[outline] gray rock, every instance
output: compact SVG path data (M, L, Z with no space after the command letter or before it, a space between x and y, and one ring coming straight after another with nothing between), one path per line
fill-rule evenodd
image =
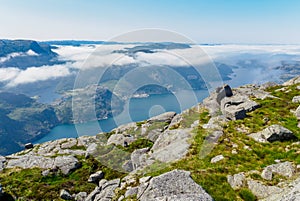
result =
M32 149L34 147L32 143L28 143L27 144L26 143L24 147L26 148L24 149Z
M98 195L99 194L101 189L97 186L98 187L94 187L96 188L89 194L85 200L86 201L94 201L97 194Z
M87 192L80 192L76 194L74 198L75 198L75 201L85 201L85 200L87 197Z
M172 130L167 130L163 133L161 134L152 147L150 156L157 160L161 161L162 162L169 162L174 161L180 159L185 156L188 152L190 145L188 140L192 138L191 129L176 129Z
M299 90L300 90L300 86L295 87Z
M292 100L293 103L299 103L300 101L300 96L294 96Z
M194 200L211 201L213 200L211 196L205 192L203 188L193 181L191 177L189 172L180 170L174 170L172 171L153 178L150 180L149 184L144 187L146 187L144 191L140 192L142 188L139 188L138 200L144 201L167 200ZM141 184L144 185L146 184Z
M223 87L219 88L216 89L217 97L217 99L216 97L218 103L220 104L222 99L226 97L230 97L233 96L233 93L230 86L228 85L224 85Z
M246 184L246 179L244 173L239 173L232 176L230 175L227 176L227 180L230 185L233 189L239 189L245 186Z
M247 114L246 116L246 110L242 107L235 106L232 106L224 108L223 113L226 117L228 119L233 120L237 120L246 118Z
M160 134L164 131L160 128L156 129L155 129L148 131L147 139L152 140L150 141L154 142L158 139L159 135L162 135Z
M272 169L270 167L266 167L266 169L265 167L261 174L261 177L267 180L272 180L273 174Z
M4 156L0 156L0 173L5 167L6 158Z
M131 188L130 188L126 191L125 195L125 199L126 198L130 196L137 195L138 191L139 188L137 187L133 187Z
M173 118L176 114L175 112L168 112L164 113L160 115L153 117L146 121L149 123L160 122L164 122L169 123L171 122Z
M216 156L211 159L211 163L216 163L224 159L225 159L223 155L218 155Z
M135 122L133 122L131 123L125 124L118 127L112 130L113 132L114 130L115 134L132 134L128 132L130 131L139 129L138 128L138 127Z
M112 135L111 135L107 142L107 145L113 144L118 145L125 146L126 144L128 145L135 141L135 138L133 136L127 135L126 136L122 134L114 134Z
M63 189L60 191L60 198L64 200L73 200L73 197L71 196L69 192Z
M257 133L253 133L248 136L259 142L265 143L267 142L282 141L286 141L291 140L296 138L296 136L289 130L280 125L276 125L272 125Z
M115 180L108 181L104 183L101 187L101 189L100 193L96 195L94 200L97 201L105 201L112 200L112 199L115 195L115 191L120 185L120 179L113 179Z
M126 160L122 166L122 169L126 171L127 172L131 172L135 169L133 169L133 165L131 160L127 160L127 162Z
M75 170L82 166L81 165L78 160L78 159L73 156L59 156L55 158L53 167L58 167L60 169L62 173L66 175Z
M257 198L262 199L267 197L273 194L277 194L281 192L282 190L281 188L274 186L268 186L264 185L258 181L252 180L251 179L247 181L247 184L249 189Z
M178 128L180 125L183 119L182 114L178 114L175 116L174 117L169 125L169 128Z
M132 151L131 158L133 169L134 170L135 170L146 165L147 165L146 160L147 160L147 156L145 155L149 150L149 148L145 148L141 149L138 149L133 152Z
M88 158L90 156L92 156L97 153L97 151L98 145L95 143L91 143L87 148L85 157Z
M36 167L43 169L54 169L59 168L63 174L68 174L72 171L80 167L80 164L78 160L73 156L59 156L55 158L46 157L33 155L24 155L22 156L13 156L15 157L9 159L7 163L7 168L11 168L18 167L25 169L28 169Z
M222 113L229 119L233 120L242 119L246 117L246 112L250 112L253 111L259 107L259 103L258 105L255 101L250 100L248 96L237 94L231 97L227 97L223 98L220 105Z
M286 86L288 86L300 83L300 76L294 78L290 80L289 80L281 85Z
M290 162L282 162L284 163L279 163L267 166L263 171L261 175L262 177L263 178L267 180L272 180L272 177L273 173L276 173L283 176L287 177L291 178L290 177L294 176L294 175L296 171L294 165Z
M90 175L88 179L88 182L93 183L98 183L100 180L104 178L104 173L101 171L97 171L97 172Z
M299 105L295 112L295 115L299 121L300 119L300 105Z
M62 143L61 146L62 149L68 149L73 147L77 145L77 139L73 138L70 138L65 141L67 142Z

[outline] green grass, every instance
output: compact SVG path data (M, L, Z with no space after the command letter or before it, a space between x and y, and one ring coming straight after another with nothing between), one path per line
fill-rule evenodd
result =
M216 201L223 200L256 200L255 196L247 189L233 190L227 182L226 176L230 174L235 174L241 172L248 172L252 170L262 171L262 169L268 165L275 164L274 159L279 159L282 161L290 161L300 164L299 145L291 146L289 151L284 150L286 146L290 146L293 141L285 142L278 142L263 144L256 142L248 137L247 134L259 131L273 124L279 124L291 130L299 139L300 135L299 128L297 127L298 121L290 111L296 109L298 105L291 102L292 98L300 93L295 88L295 86L290 86L290 93L280 92L275 92L276 86L267 90L273 93L270 93L280 99L273 99L269 98L264 100L255 99L262 107L248 114L248 117L242 120L230 121L224 126L224 135L219 139L219 143L205 158L200 159L199 154L208 131L205 130L200 127L196 129L197 132L188 154L184 159L168 165L162 168L157 165L148 168L149 172L147 175L156 176L174 169L183 169L191 172L192 178L206 190ZM257 174L252 174L248 177L259 180L268 185L276 185L283 177L275 175L273 181L265 181ZM201 125L205 124L209 119L207 111L202 111L198 116ZM185 117L185 121L184 125L187 126L194 121L195 112L190 112ZM215 164L210 164L210 158L220 154L224 155L225 159ZM233 142L238 145L238 154L231 154ZM237 128L243 128L247 130L247 133L240 132ZM253 151L242 148L248 145ZM270 121L265 121L266 116Z
M44 177L41 174L42 170L37 168L31 169L14 169L4 170L0 175L0 183L5 187L4 191L14 197L20 198L21 197L25 198L28 200L59 200L59 193L61 189L68 189L71 194L81 192L81 191L90 192L95 188L95 185L87 182L89 175L97 171L98 170L102 170L105 174L105 178L109 180L111 179L123 177L124 174L117 172L106 167L100 164L97 160L91 158L86 160L84 159L81 160L82 166L81 168L77 170L66 176L61 174L55 175L51 175Z

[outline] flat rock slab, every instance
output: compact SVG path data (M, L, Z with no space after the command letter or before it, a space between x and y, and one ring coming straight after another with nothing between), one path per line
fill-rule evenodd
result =
M212 198L201 186L194 182L190 176L190 172L179 170L173 170L173 171L166 173L156 177L152 178L146 188L139 188L138 200L145 201L169 200L183 200L190 201L188 200L199 201L212 201Z

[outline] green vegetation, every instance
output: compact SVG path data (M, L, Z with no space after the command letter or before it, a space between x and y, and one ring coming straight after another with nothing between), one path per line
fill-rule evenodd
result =
M299 165L300 161L299 150L299 145L291 145L293 142L277 142L264 144L258 143L248 137L247 134L254 132L260 131L266 127L273 124L279 124L293 131L296 136L300 139L300 132L297 126L298 121L290 111L296 109L298 105L291 102L292 98L299 93L294 85L285 90L289 92L280 91L275 91L279 87L273 87L267 90L273 95L279 98L268 98L264 100L255 99L262 107L248 114L248 117L242 120L234 121L229 121L224 127L224 135L219 138L218 144L204 159L200 159L199 154L206 136L208 135L207 131L200 126L205 124L209 119L207 111L202 111L198 117L200 120L200 125L195 131L194 141L186 158L171 164L167 165L163 168L156 164L148 169L148 175L156 176L174 169L182 169L192 172L192 178L206 190L216 201L221 200L257 200L248 189L233 190L228 183L226 176L230 174L235 174L241 172L247 172L253 170L261 171L265 166L273 164L275 159L279 159L282 161L292 161ZM268 182L264 180L257 174L253 174L249 176L266 184L273 185L279 183L281 176L275 175L273 180ZM217 163L211 164L209 159L220 154L224 155L225 159ZM193 112L189 112L189 115L184 116L187 126L194 120L192 117ZM238 145L237 150L238 154L232 154L233 147L232 146L233 142ZM246 145L250 150L244 148ZM284 149L289 146L289 150Z
M5 188L5 192L13 196L18 198L22 197L27 199L40 200L58 200L59 196L60 189L68 189L71 194L76 193L83 191L90 192L95 188L95 185L87 182L89 175L99 170L103 171L106 179L111 180L109 179L119 178L124 176L124 174L117 172L102 165L96 160L92 158L88 159L81 159L82 167L79 169L66 176L61 174L51 174L47 176L42 176L41 170L37 168L31 169L12 169L4 170L0 175L0 182Z
M207 136L210 134L208 130L203 129L202 125L207 123L210 118L208 111L203 108L198 111L194 108L183 115L183 120L179 126L183 128L188 127L195 121L199 119L199 127L194 129L194 139L191 145L189 152L185 158L170 164L164 164L156 162L140 173L144 176L156 176L174 169L180 169L190 171L192 178L208 192L216 201L223 200L241 200L252 201L256 200L255 196L247 189L233 190L227 181L227 175L232 175L237 173L244 172L249 177L262 182L267 185L277 185L284 177L275 174L272 181L267 181L262 178L259 173L268 165L274 164L274 160L290 161L300 165L299 145L295 144L291 141L287 142L259 143L248 137L247 134L259 131L273 124L279 124L293 131L296 136L300 139L300 129L297 127L298 121L290 111L296 109L298 105L291 102L293 96L298 95L297 86L291 86L283 91L277 90L278 86L267 89L271 94L279 98L268 98L263 100L252 98L262 106L260 108L248 114L246 119L234 121L228 121L223 127L224 134L218 140L218 144L208 155L203 158L200 157L201 150ZM136 149L148 147L152 147L154 143L149 140L141 138L127 147L108 145L110 146L99 146L96 160L92 158L87 159L79 158L82 164L82 167L69 175L65 176L60 174L43 177L40 169L20 170L5 170L0 176L0 182L5 187L5 191L14 196L38 200L46 198L50 200L57 199L60 188L67 188L72 193L83 191L91 192L95 186L86 182L90 174L98 170L102 170L105 174L105 179L122 178L125 174L110 169L105 166L120 169L119 165L130 159L130 154ZM164 127L165 123L157 122L149 126L148 130L160 129ZM226 158L216 163L210 163L211 158L221 154ZM106 138L113 134L113 132L101 136ZM145 122L140 122L136 124L139 128ZM112 164L101 164L97 161L110 163ZM232 153L232 149L236 149L237 154ZM133 197L126 200L137 200ZM234 143L238 147L233 147ZM260 172L251 171L250 170L256 170ZM118 195L125 192L119 192ZM81 147L73 147L77 149Z

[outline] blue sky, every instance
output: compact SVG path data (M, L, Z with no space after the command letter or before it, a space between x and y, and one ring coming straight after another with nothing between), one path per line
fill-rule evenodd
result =
M104 40L108 40L112 37L130 31L145 28L160 28L174 31L187 36L196 41L202 43L300 43L300 0L294 0L204 0L116 0L0 0L0 38L26 38L40 40L67 39Z

